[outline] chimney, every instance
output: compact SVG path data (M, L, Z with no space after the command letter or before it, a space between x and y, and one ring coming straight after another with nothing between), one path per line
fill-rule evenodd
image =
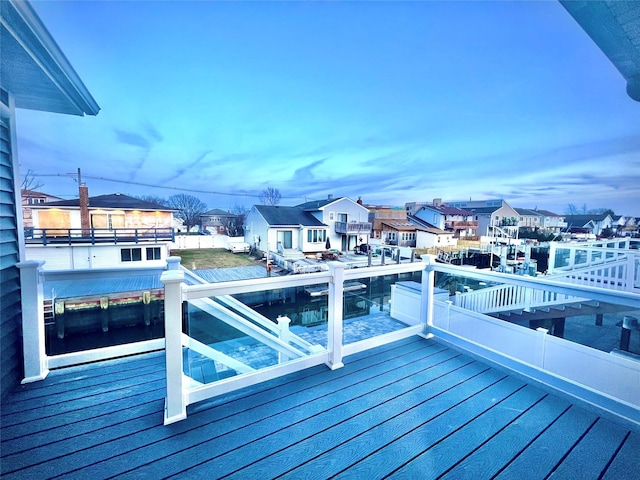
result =
M363 205L363 202L361 196L359 196L357 202L359 205Z
M333 194L328 194L328 200L333 200Z
M433 205L436 206L441 206L442 204L442 198L434 198L433 201Z
M89 235L91 226L90 220L89 209L88 210L89 203L88 188L85 183L81 183L79 187L79 200L81 223L82 235Z

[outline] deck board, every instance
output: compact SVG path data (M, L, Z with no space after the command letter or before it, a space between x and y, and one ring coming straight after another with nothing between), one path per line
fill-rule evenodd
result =
M1 478L153 478L174 476L178 478L385 478L428 478L440 476L486 478L598 478L638 478L640 435L628 425L611 422L437 342L414 337L345 358L345 367L334 371L319 366L190 406L187 420L163 426L164 387L164 355L156 353L54 371L44 381L21 386L1 405Z
M592 426L597 419L596 414L572 407L565 412L532 442L499 473L497 480L521 480L545 478L569 451Z

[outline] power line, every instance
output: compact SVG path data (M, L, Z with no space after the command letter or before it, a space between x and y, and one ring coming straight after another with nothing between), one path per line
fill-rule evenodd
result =
M220 192L207 190L191 189L187 188L153 184L108 178L83 174L83 177L91 179L140 186L164 189L194 193L199 193L220 195L242 197L248 197L259 198L263 195L258 194L238 193ZM37 177L67 177L76 179L77 175L76 173L54 174L41 174L33 173L32 176ZM302 197L292 197L282 196L283 199L297 199Z

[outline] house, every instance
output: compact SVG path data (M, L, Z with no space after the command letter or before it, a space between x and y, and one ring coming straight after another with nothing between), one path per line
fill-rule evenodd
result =
M216 208L208 211L200 216L202 229L211 233L215 233L232 236L243 236L242 227L244 220L244 216L231 213L231 212Z
M62 198L44 193L26 189L22 189L21 192L22 206L23 224L24 228L33 227L31 206L42 204L49 202L62 200Z
M16 150L16 110L20 108L72 115L97 115L99 107L29 3L20 1L7 0L1 2L0 43L0 155L0 214L3 219L0 226L0 237L3 245L0 251L0 275L2 279L2 298L0 316L1 341L3 346L0 360L2 371L0 386L2 399L23 377L22 352L22 326L21 285L19 262L25 261L24 235L20 193L19 159Z
M535 208L534 211L535 211L542 215L543 228L551 233L558 234L566 230L567 224L565 220L565 216L554 213L550 211Z
M474 214L469 211L443 204L440 199L434 199L433 204L424 205L417 210L413 216L427 222L431 225L442 230L452 231L454 233L453 237L458 238L475 239L477 235L478 223L474 218Z
M523 208L513 208L518 214L518 227L523 228L529 230L535 230L541 227L544 223L542 214L534 210L527 209Z
M33 228L26 240L26 259L41 260L45 261L43 268L49 270L68 270L106 268L158 267L165 264L169 251L169 245L173 238L173 210L163 206L118 193L89 197L86 185L81 184L79 188L79 198L32 205Z
M372 232L372 225L369 221L369 210L363 205L362 198L354 201L347 197L340 197L336 198L332 195L328 195L327 199L306 202L296 207L309 213L329 227L327 235L332 248L338 249L343 252L352 251L358 245L368 243Z
M519 219L519 213L514 209L503 199L488 199L490 200L470 201L456 201L446 202L446 205L463 209L472 212L474 220L478 222L478 235L484 235L492 237L506 237L515 238L517 234Z
M410 216L408 221L422 228L416 232L416 247L421 249L430 248L455 247L458 243L458 239L455 235L455 230L445 230L433 225L430 223L417 216Z
M395 221L402 222L407 220L407 214L405 209L401 207L383 206L368 205L367 207L369 211L369 221L372 225L372 233L371 238L378 239L382 239L382 222L389 221Z
M301 259L307 252L309 254L326 250L327 240L329 236L329 228L310 213L297 207L281 206L254 205L246 216L244 228L246 242L265 253L277 252L283 255L288 254Z
M605 229L609 229L614 228L612 219L609 214L586 214L582 215L566 215L567 228L570 233L575 234L580 234L589 233L596 236L601 235Z
M384 243L388 245L393 245L403 247L416 247L416 240L418 231L422 230L422 228L408 221L400 222L384 221L380 223L382 229L381 238Z

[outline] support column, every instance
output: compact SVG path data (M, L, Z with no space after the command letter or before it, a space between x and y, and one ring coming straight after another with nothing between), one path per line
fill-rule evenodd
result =
M328 308L328 329L327 348L329 352L329 357L328 366L333 370L344 366L342 361L343 333L343 311L344 289L344 264L337 262L329 262L329 268L331 279L329 285Z
M182 283L184 279L184 272L175 270L166 270L161 277L161 281L164 285L165 325L165 352L166 384L165 412L164 424L166 425L186 418L186 403L183 391L182 317L182 305L183 301L182 288Z
M45 345L43 278L43 269L44 261L30 261L18 262L17 266L20 270L22 321L23 358L24 364L24 378L21 383L24 384L44 379L49 374Z

